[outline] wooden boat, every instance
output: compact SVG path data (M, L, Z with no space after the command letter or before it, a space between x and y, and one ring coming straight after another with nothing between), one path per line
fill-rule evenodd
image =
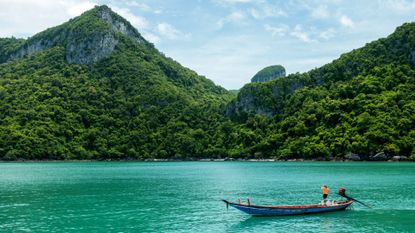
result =
M296 215L317 213L330 212L344 210L350 206L353 202L353 200L348 200L339 202L333 205L326 205L316 204L312 205L292 206L263 206L257 205L243 204L233 203L226 200L221 200L226 203L227 207L231 206L241 211L254 216L277 216Z

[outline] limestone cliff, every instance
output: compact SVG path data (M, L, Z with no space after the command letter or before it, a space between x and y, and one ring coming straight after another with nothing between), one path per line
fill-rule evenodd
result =
M68 22L57 27L51 28L28 39L14 52L12 52L6 60L10 61L19 59L55 46L61 46L65 48L66 54L66 60L68 63L83 64L92 64L101 59L110 55L119 41L120 34L134 40L137 42L151 46L130 23L112 11L106 6L96 6L93 10L89 11L78 17L73 19Z

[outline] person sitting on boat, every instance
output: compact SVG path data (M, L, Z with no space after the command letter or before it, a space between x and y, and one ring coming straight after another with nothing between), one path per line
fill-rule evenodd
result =
M323 193L323 198L324 204L327 200L328 194L329 193L329 189L325 184L322 188L321 186L321 189Z

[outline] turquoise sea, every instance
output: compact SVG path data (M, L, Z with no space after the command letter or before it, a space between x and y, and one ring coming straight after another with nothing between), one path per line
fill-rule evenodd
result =
M255 232L415 232L415 163L331 162L162 162L158 163L142 162L36 162L32 163L0 163L0 232ZM248 196L253 204L308 204L320 202L320 189L321 185L328 185L331 190L330 199L340 199L335 193L339 187L345 187L349 195L372 205L370 209L355 203L352 209L340 212L312 215L284 217L251 217L235 209L226 210L225 205L220 200L224 198L235 202L239 196L243 200Z

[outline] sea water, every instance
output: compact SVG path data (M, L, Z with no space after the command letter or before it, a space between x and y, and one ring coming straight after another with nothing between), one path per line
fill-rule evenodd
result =
M0 163L0 232L415 232L415 163L361 162L38 162L31 163ZM372 206L371 209L355 203L346 211L311 215L276 217L252 217L232 208L227 209L221 198L236 202L239 197L244 202L249 196L251 204L272 205L295 205L321 203L321 185L327 185L330 189L329 200L342 200L335 194L339 187L345 187L347 194Z

